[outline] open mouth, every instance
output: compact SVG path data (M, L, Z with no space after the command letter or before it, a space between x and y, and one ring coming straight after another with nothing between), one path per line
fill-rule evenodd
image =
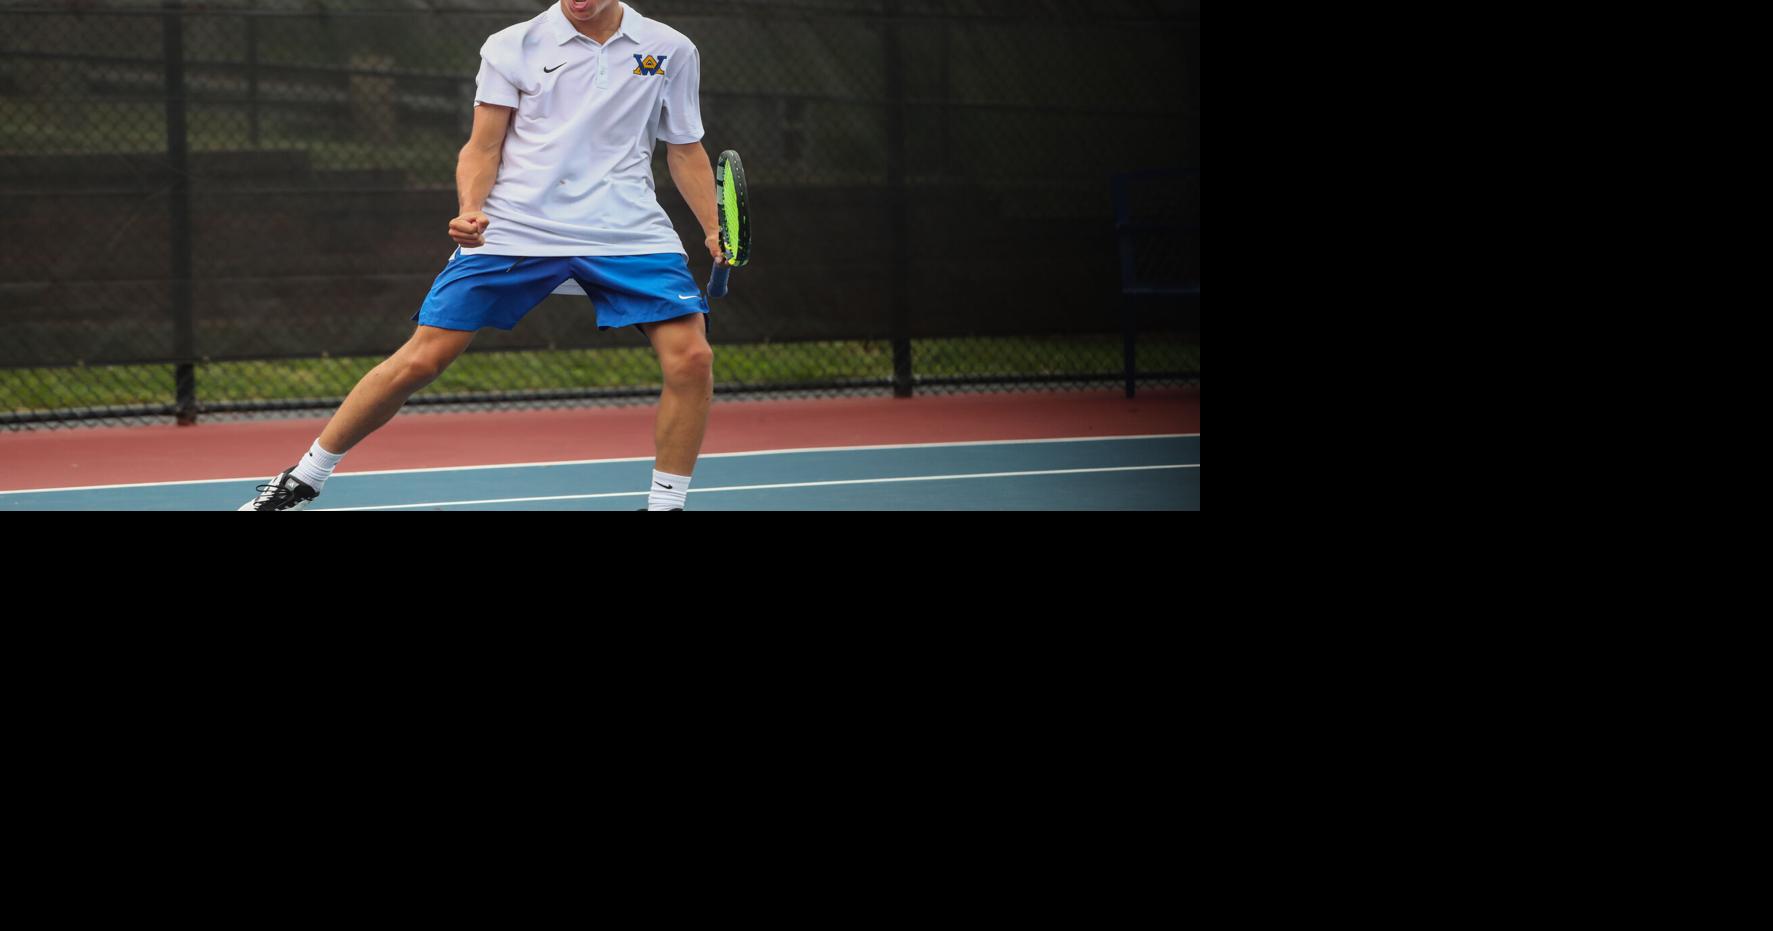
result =
M590 0L569 0L569 5L574 12L581 13L586 12L589 8L590 4Z

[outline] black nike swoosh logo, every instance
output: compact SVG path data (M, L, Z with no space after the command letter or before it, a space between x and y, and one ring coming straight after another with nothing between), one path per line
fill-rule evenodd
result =
M673 486L662 483L654 482L667 490L673 490Z
M562 64L557 65L552 68L544 68L544 73L551 73L552 71L564 66L565 63L560 63Z

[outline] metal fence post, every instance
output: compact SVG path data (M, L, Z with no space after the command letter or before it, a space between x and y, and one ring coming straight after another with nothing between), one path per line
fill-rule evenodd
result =
M258 37L258 18L249 12L245 19L245 49L248 83L248 102L249 136L251 148L255 150L260 149L260 103Z
M887 185L890 235L888 279L894 365L893 385L895 397L912 397L912 362L908 294L905 278L908 268L908 209L906 201L904 125L905 89L898 0L887 0L885 7L885 69L887 104Z
M182 0L163 0L163 49L166 71L166 144L169 187L170 300L175 324L175 400L177 423L191 426L196 421L196 396L194 372L195 351L192 314L191 239L189 200L189 169L184 71Z

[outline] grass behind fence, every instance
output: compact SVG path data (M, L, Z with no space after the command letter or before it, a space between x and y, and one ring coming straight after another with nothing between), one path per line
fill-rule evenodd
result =
M593 388L643 388L659 385L658 363L647 346L594 349L508 352L467 352L422 393L459 394ZM913 340L913 367L918 379L1045 376L1114 377L1121 369L1121 339L1116 335L1080 337ZM894 374L891 344L885 341L836 341L714 346L716 383L729 386L805 383L840 384L856 380L887 380ZM171 365L120 365L0 370L0 409L21 412L102 406L170 403L175 398ZM383 357L356 357L205 363L196 367L197 394L201 402L339 399ZM1187 334L1149 333L1139 339L1140 370L1199 374L1199 337Z

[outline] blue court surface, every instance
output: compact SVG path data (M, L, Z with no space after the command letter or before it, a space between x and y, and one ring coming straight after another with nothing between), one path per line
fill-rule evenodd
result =
M1200 510L1199 434L899 445L706 454L698 460L685 511L960 510ZM336 474L308 510L595 510L632 511L645 505L652 457L628 459L514 464ZM269 473L237 479L0 492L0 510L234 510L254 496L254 486L271 478Z

